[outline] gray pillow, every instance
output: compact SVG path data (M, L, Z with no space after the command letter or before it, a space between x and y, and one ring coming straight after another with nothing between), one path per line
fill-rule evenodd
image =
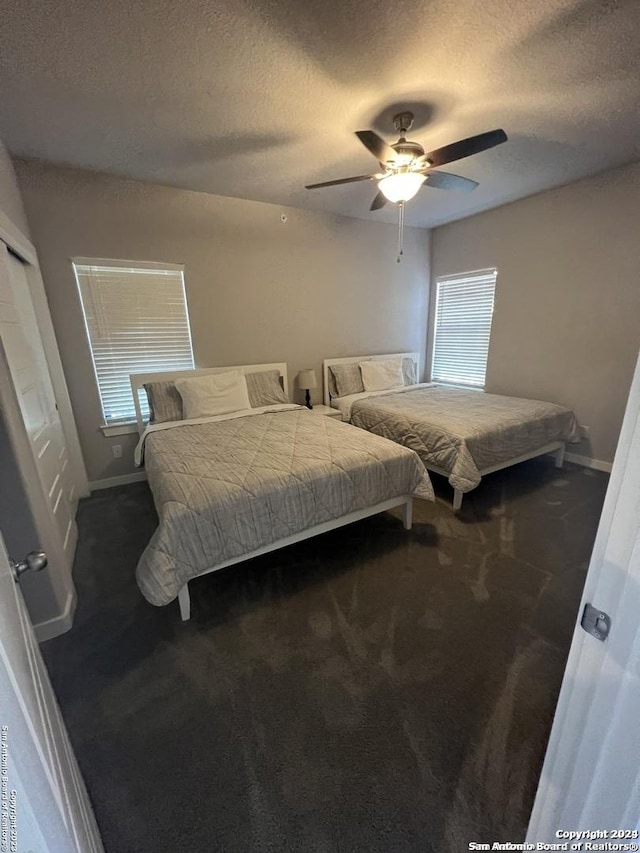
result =
M280 372L276 369L250 373L245 374L250 404L252 408L277 404L288 403L288 397L282 386Z
M402 358L402 372L405 386L417 384L416 365L413 359L408 357Z
M161 423L171 421L178 421L183 419L183 408L182 399L173 381L158 381L146 383L143 386L147 395L150 412L150 423Z
M365 391L360 370L357 362L347 362L349 363L330 365L329 371L334 377L336 394L331 396L341 397Z
M327 373L329 393L331 399L338 397L338 394L334 375L331 367L329 367Z

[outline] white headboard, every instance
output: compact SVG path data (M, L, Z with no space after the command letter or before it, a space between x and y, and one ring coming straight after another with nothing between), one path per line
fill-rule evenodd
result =
M420 355L416 352L406 352L402 353L394 353L358 356L353 356L340 358L326 359L323 362L323 382L324 404L330 407L331 403L328 369L331 365L382 359L391 358L411 358L414 362L416 366L416 377L420 382Z
M236 370L246 373L260 372L277 369L280 374L284 390L288 395L287 363L269 363L267 364L259 364L215 367L190 370L130 374L130 381L135 405L137 425L141 436L144 431L145 427L140 404L140 393L144 393L143 385L148 382L159 381L168 381L185 378L190 378Z

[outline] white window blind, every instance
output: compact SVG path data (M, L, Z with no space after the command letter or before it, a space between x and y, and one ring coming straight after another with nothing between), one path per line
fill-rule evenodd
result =
M194 367L191 339L182 268L165 265L109 261L82 261L75 259L73 264L81 298L103 410L105 424L117 424L135 420L135 410L129 377L129 373L189 369ZM140 396L144 417L148 416L147 401Z
M484 388L492 319L497 270L494 268L438 278L437 289L431 378L433 382Z

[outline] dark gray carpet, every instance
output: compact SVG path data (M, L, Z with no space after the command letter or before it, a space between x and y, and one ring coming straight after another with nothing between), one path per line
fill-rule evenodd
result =
M44 645L45 655L109 853L300 851L322 853L467 850L468 841L523 840L608 477L573 465L557 472L549 459L538 459L487 477L480 488L466 497L459 518L451 512L449 485L435 476L438 504L416 502L414 530L405 532L398 517L386 513L192 583L192 622L180 623L177 603L158 610L142 600L134 581L134 566L157 522L146 483L97 492L79 507L80 538L75 574L80 602L73 631Z

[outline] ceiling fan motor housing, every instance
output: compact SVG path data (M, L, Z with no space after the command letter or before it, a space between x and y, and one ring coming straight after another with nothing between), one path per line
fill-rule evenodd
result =
M423 147L418 143L404 139L400 139L397 143L391 145L391 146L403 160L409 161L415 158L420 157L425 153Z

